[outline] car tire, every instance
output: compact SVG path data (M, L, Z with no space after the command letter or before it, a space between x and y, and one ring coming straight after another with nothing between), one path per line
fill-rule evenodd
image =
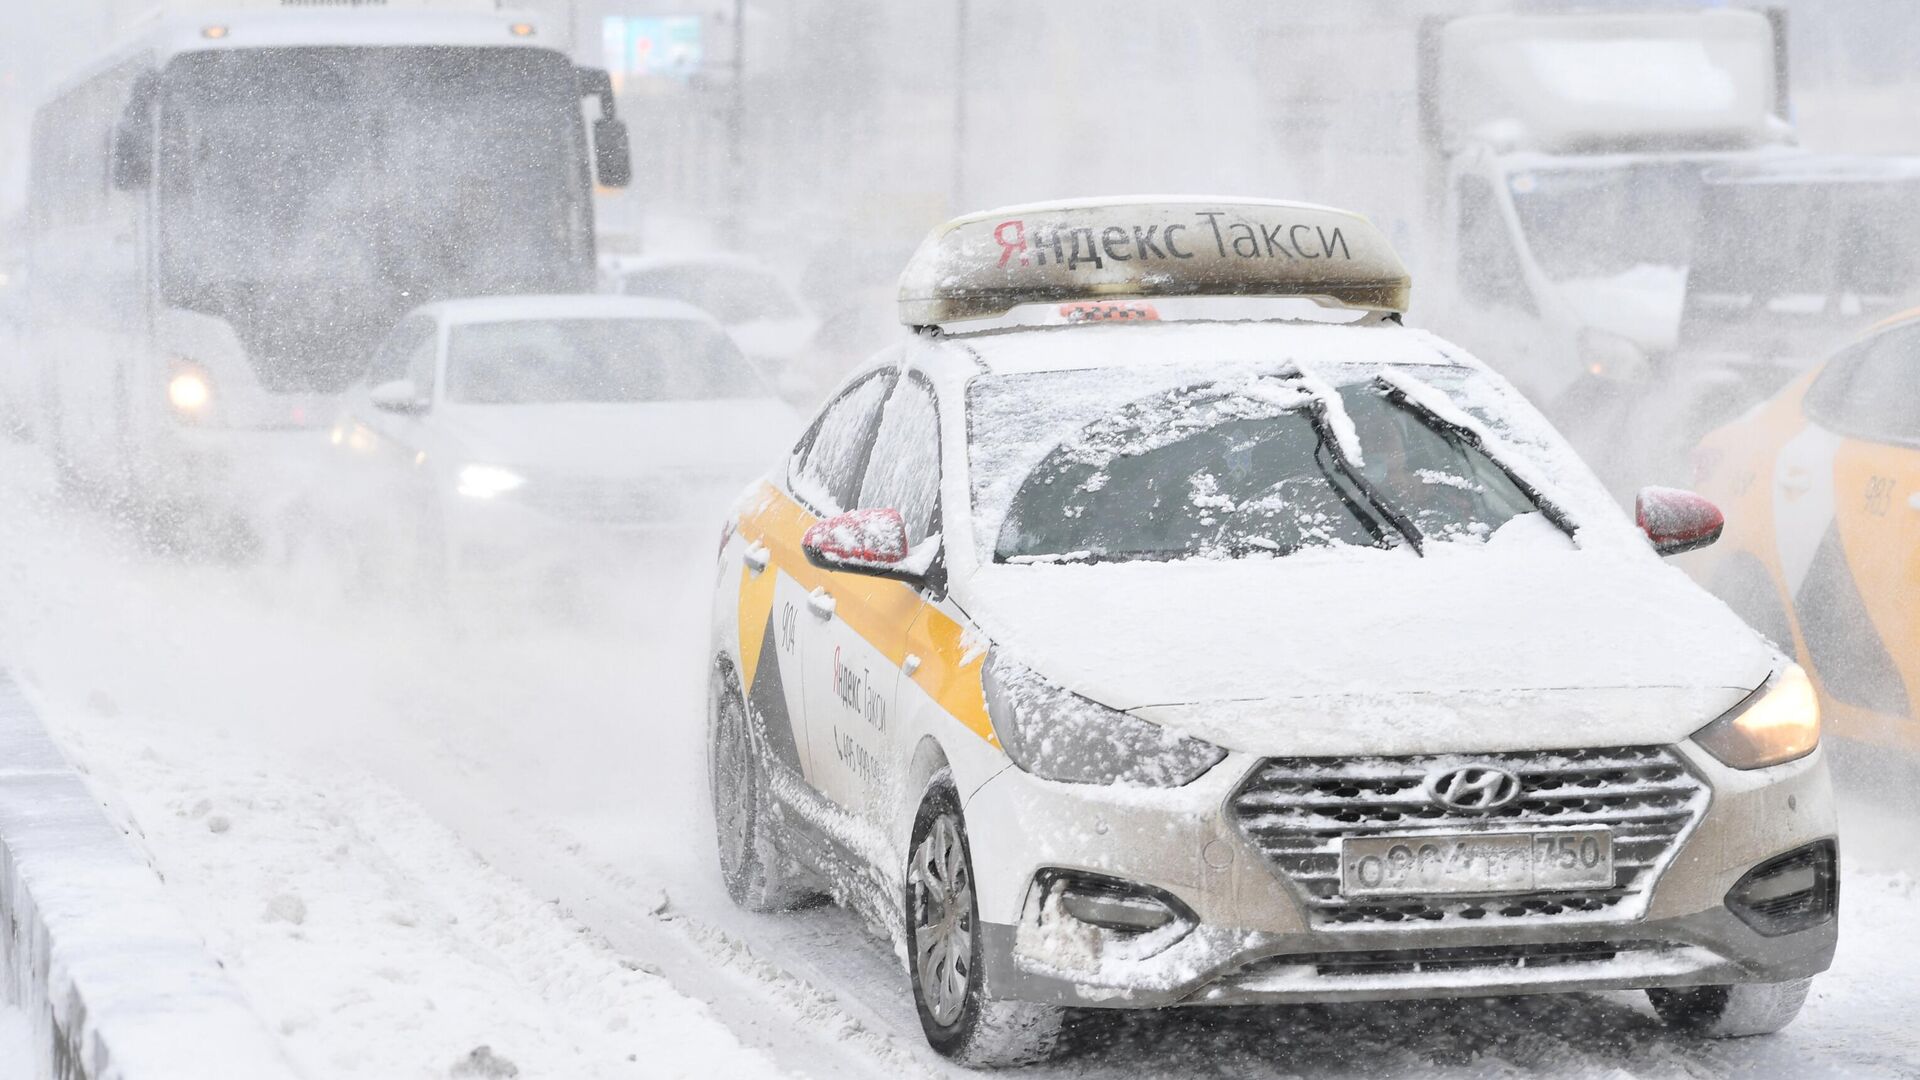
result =
M1037 1063L1058 1056L1066 1011L1054 1006L989 998L984 985L978 902L960 802L944 773L931 785L917 813L910 844L905 893L908 972L916 1006L927 1039L936 1052L973 1069Z
M807 886L782 848L766 776L752 731L748 709L731 667L722 665L714 673L710 690L708 767L721 874L729 898L742 909L761 913L789 910L814 901L818 894Z
M1734 1038L1776 1033L1796 1019L1809 994L1811 978L1782 982L1647 990L1654 1011L1670 1026L1709 1038Z

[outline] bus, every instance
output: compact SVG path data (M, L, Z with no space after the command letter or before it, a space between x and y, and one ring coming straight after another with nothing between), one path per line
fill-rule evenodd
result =
M331 421L334 398L364 372L375 344L407 309L453 296L590 292L595 287L594 185L624 186L631 174L627 137L606 72L576 67L537 16L504 12L287 5L284 10L239 9L157 18L53 94L34 116L28 198L28 338L39 375L39 431L62 483L125 502L149 521L245 524L263 500L285 493L305 458L307 430Z

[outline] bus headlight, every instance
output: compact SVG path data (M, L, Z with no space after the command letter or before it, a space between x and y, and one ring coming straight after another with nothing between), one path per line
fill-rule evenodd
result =
M211 385L204 371L194 366L181 366L175 368L166 388L168 401L177 412L187 416L197 416L203 413L211 400Z
M481 464L468 464L459 470L456 480L456 491L462 496L479 499L490 499L517 489L525 484L526 478L512 470L500 466Z
M1790 664L1736 707L1695 734L1693 739L1727 766L1744 770L1758 769L1791 761L1811 753L1818 743L1820 732L1820 712L1816 694L1804 671L1796 664Z
M1074 783L1152 787L1180 787L1199 777L1225 757L1226 751L1202 740L1182 736L1158 724L1104 706L1055 685L1018 664L990 653L983 671L983 688L993 729L1006 753L1022 770L1044 779Z

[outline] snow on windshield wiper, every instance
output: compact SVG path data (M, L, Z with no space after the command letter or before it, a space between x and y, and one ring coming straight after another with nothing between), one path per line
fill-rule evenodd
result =
M1405 409L1438 433L1459 439L1480 453L1537 506L1542 514L1572 540L1578 526L1556 502L1521 468L1517 468L1502 441L1492 438L1479 422L1459 408L1443 393L1412 377L1398 371L1383 370L1374 378L1389 400Z

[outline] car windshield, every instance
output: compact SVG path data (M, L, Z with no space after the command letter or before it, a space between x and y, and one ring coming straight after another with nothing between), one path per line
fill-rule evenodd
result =
M1513 173L1508 180L1519 225L1535 258L1549 277L1560 282L1648 278L1664 271L1676 277L1686 269L1699 208L1702 166L1696 162L1679 161L1609 168L1537 169Z
M1706 190L1703 220L1712 226L1702 230L1688 284L1690 299L1706 296L1765 303L1795 296L1816 301L1845 294L1864 300L1890 300L1911 292L1920 280L1920 257L1909 239L1920 226L1920 178L1880 182L1771 182L1710 184ZM1743 304L1730 308L1745 318ZM1758 222L1768 223L1764 231L1751 227Z
M448 337L447 400L474 405L647 402L720 399L765 396L756 374L723 333L708 324L689 320L604 318L512 321L456 326Z
M801 314L778 279L764 271L748 267L725 265L683 265L636 270L625 275L623 290L628 295L676 300L692 304L727 325L798 318Z
M992 451L982 454L981 440L1020 426L1058 429L1062 401L1082 404L1061 438L1052 439L1013 488L993 541L993 559L1000 562L1115 561L1281 557L1309 548L1352 547L1390 548L1405 543L1397 519L1424 541L1484 541L1508 521L1543 509L1498 463L1466 436L1396 398L1369 375L1358 374L1335 393L1309 390L1304 381L1277 375L1230 381L1194 381L1116 403L1100 384L1115 381L1110 370L981 377L969 393L977 512L995 499L995 482L978 471L1005 467ZM1355 439L1345 444L1334 433L1350 420ZM1354 464L1343 448L1355 445L1364 464Z
M575 291L590 286L592 259L589 195L581 172L578 93L572 66L558 53L535 49L382 47L251 49L184 55L167 68L161 113L158 191L159 281L167 303L225 319L234 326L263 385L274 390L338 390L353 381L372 345L409 307L456 296Z
M1394 399L1380 383L1370 382L1340 387L1341 405L1352 420L1365 452L1357 471L1388 505L1406 517L1426 539L1485 539L1515 517L1541 510L1535 500L1497 463L1462 432L1439 423Z

